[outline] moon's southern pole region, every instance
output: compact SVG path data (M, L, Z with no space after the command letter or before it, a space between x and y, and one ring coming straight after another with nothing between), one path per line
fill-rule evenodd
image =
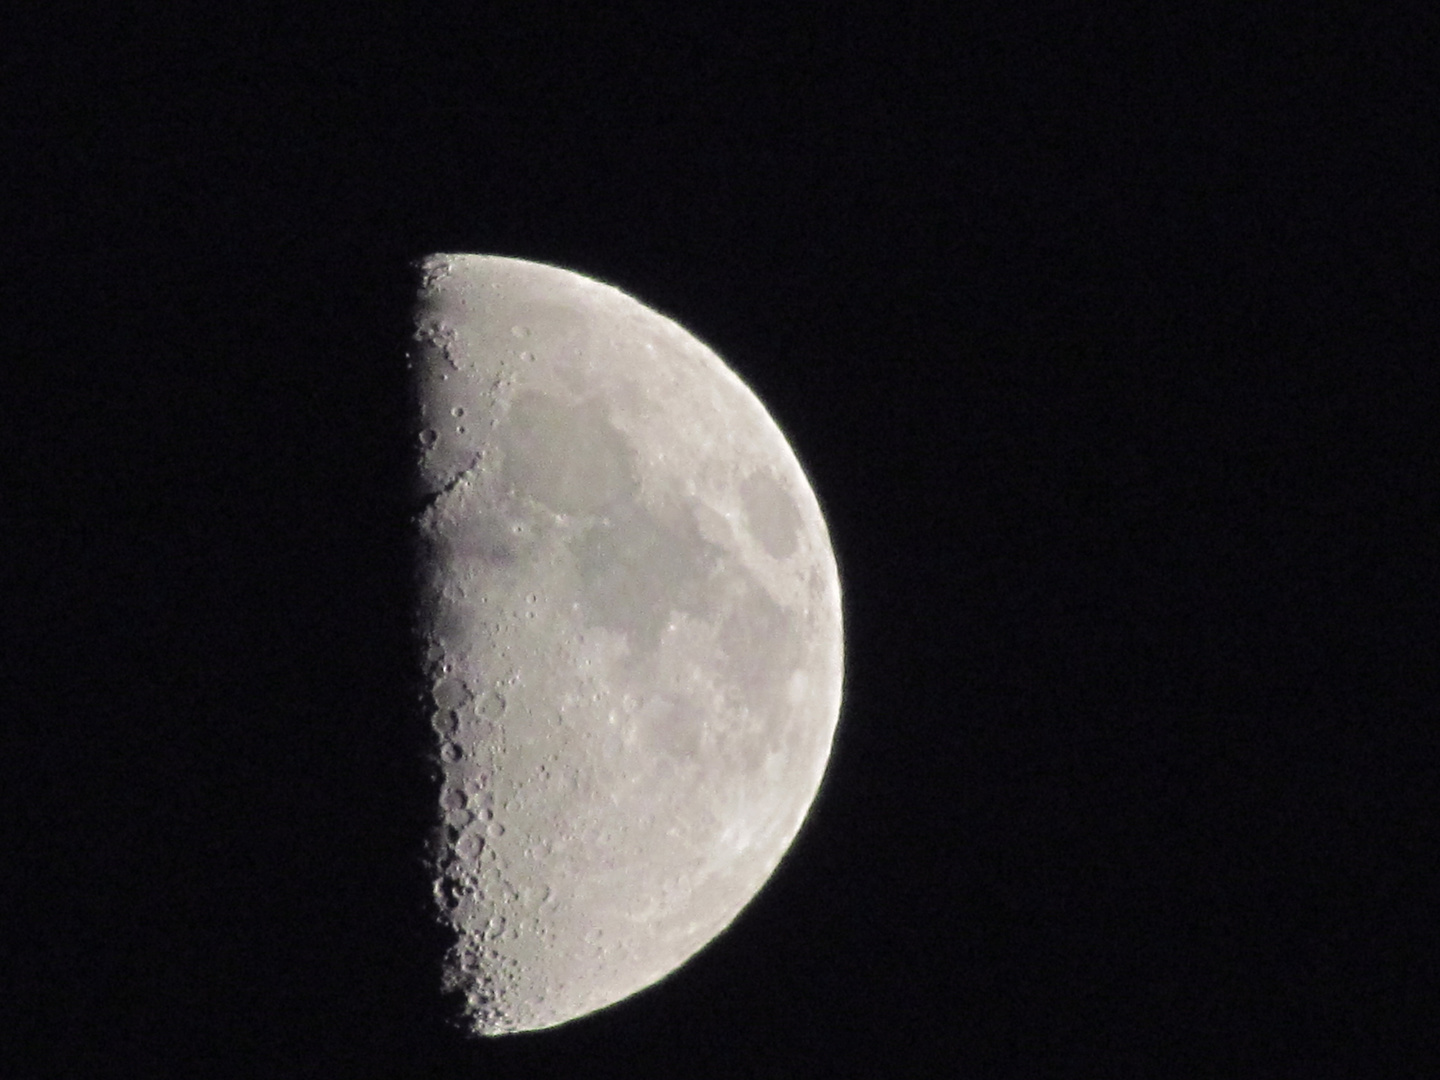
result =
M454 934L443 977L475 1032L493 1034L551 1027L612 1004L662 979L717 936L764 885L801 827L822 779L839 714L842 670L841 586L820 505L794 453L762 403L713 351L672 321L611 286L553 266L493 255L434 255L416 263L420 278L410 350L420 510L414 520L420 597L417 608L440 781L434 867L439 915Z

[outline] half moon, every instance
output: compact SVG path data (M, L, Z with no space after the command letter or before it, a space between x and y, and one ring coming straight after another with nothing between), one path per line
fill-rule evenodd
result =
M821 508L793 451L759 400L715 354L681 327L613 287L556 267L496 256L437 255L422 260L410 363L416 408L418 615L440 784L434 867L440 918L455 933L443 976L475 1032L493 1034L547 1028L603 1008L661 980L716 937L764 885L797 834L822 780L839 713L843 661L839 580Z

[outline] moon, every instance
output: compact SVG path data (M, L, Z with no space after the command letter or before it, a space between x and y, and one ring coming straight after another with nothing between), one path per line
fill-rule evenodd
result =
M760 400L714 352L674 322L612 286L554 266L498 256L443 254L422 259L408 355L415 427L417 631L439 792L432 858L437 916L451 934L442 987L460 1000L458 1021L483 1036L550 1028L609 1006L663 979L719 935L766 883L802 826L823 778L840 711L843 651L839 577L821 507L796 456Z

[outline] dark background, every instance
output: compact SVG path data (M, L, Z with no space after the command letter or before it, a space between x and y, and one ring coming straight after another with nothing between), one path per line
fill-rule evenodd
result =
M764 15L507 2L323 21L291 6L183 13L49 8L5 43L0 228L8 254L5 450L13 537L1 573L14 632L3 658L7 844L0 1076L1298 1077L1430 1076L1439 1058L1437 612L1436 16L1369 4L1269 17L1263 5L775 5ZM419 846L434 796L408 716L401 353L412 259L432 251L485 251L557 263L613 283L680 321L724 356L768 404L815 482L840 561L847 616L846 698L833 762L810 822L772 882L720 940L657 989L553 1032L470 1043L444 1024Z

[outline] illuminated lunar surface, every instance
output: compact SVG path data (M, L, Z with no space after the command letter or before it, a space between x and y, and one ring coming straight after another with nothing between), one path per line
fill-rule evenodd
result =
M443 976L475 1032L496 1034L552 1027L604 1007L656 983L715 938L763 886L796 836L822 780L839 713L842 667L840 592L835 562L819 505L792 450L758 399L713 352L672 321L612 287L555 267L494 256L438 255L423 260L409 361L415 390L417 475L424 506L414 519L420 588L418 611L440 783L434 865L439 916L454 935Z

